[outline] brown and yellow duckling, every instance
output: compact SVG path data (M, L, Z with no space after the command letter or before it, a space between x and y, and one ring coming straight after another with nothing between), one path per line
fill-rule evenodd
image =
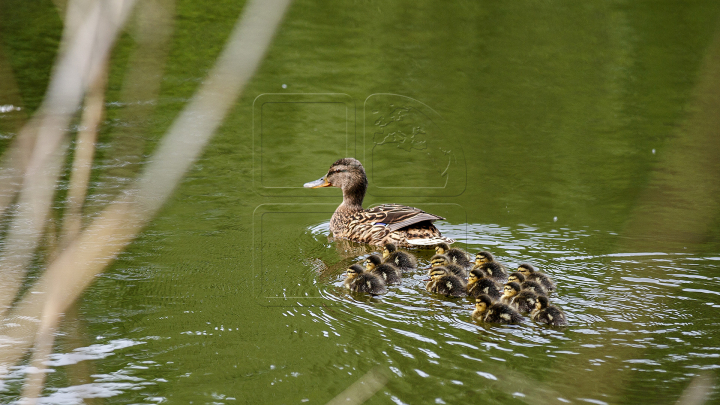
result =
M334 212L330 222L330 230L336 239L345 239L380 246L390 242L399 247L422 246L432 246L441 243L454 243L453 239L442 236L440 232L432 223L436 220L445 218L427 213L417 208L394 204L386 204L365 210L362 205L368 184L366 173L360 161L353 158L344 158L336 161L321 179L303 184L305 188L338 187L343 191L343 201Z
M379 277L369 272L367 272L359 265L356 264L349 267L346 272L346 278L343 285L348 289L355 292L362 292L375 295L379 295L387 293L387 288L385 282Z
M377 255L370 255L364 262L367 271L380 277L382 277L386 284L397 284L401 283L401 273L398 268L389 263L382 263L382 259Z
M477 298L479 296L483 294L487 295L494 301L498 300L502 294L498 286L492 279L485 277L485 273L478 269L473 269L470 273L468 277L467 292L469 296Z
M412 271L417 269L417 259L410 253L398 250L394 244L390 243L386 243L383 248L382 254L384 263L390 263L399 269L404 272Z
M540 296L537 300L535 308L531 313L531 317L534 321L544 323L553 326L567 326L567 321L565 315L561 309L553 305L549 305L548 297Z
M500 299L503 304L510 305L513 299L521 290L521 288L519 284L515 282L507 282L504 286L503 290L503 294Z
M553 280L548 276L542 272L538 272L532 265L525 263L518 266L518 272L522 273L527 281L534 281L538 283L543 287L546 292L552 292L556 290L556 286Z
M477 253L475 257L475 266L478 266L484 263L497 263L503 270L507 275L507 270L504 265L503 265L497 261L492 253L486 251L482 251Z
M434 267L430 269L430 280L426 286L426 290L435 293L447 296L448 297L462 297L466 296L465 284L462 280L447 269L443 267Z
M450 260L450 262L458 265L465 269L469 269L472 265L469 255L464 250L457 248L450 248L447 243L439 243L435 248L436 254L441 255L446 255Z
M508 282L516 282L520 284L522 290L528 290L532 291L535 295L547 295L545 289L538 283L534 281L530 281L526 280L523 274L519 272L512 272L508 277ZM533 305L534 308L534 302Z
M492 299L488 296L483 294L476 299L476 305L472 315L473 320L477 322L483 321L487 323L510 324L516 324L522 322L523 318L520 314L509 306L501 303L492 303Z
M448 256L440 254L435 254L431 259L431 267L437 267L442 266L449 270L455 275L460 278L464 281L467 276L467 271L462 267L457 264L451 262Z
M500 264L496 262L484 262L486 263L476 264L473 268L473 270L477 269L484 272L486 276L494 280L496 283L503 284L508 281L508 275L504 267Z

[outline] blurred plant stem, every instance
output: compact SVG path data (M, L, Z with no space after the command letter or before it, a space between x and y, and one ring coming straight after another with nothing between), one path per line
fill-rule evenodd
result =
M76 0L68 4L66 23L81 15L85 17L77 28L68 28L73 34L55 70L43 105L27 128L37 130L37 138L24 174L18 200L19 209L11 224L0 265L4 273L0 286L0 307L5 311L0 329L0 378L30 349L34 348L30 364L40 370L51 352L54 336L62 315L104 269L132 240L161 207L212 136L261 62L289 4L290 0L252 1L247 4L214 68L163 138L141 175L81 231L78 217L87 187L87 181L92 155L93 138L102 113L104 80L103 64L133 2L115 2ZM65 135L72 115L87 90L86 107L81 126L89 133L79 136L67 213L71 213L64 232L66 245L62 245L37 282L10 307L21 286L25 271L44 229L67 145ZM24 388L23 395L25 403L34 403L42 391L44 372L31 375ZM143 94L151 98L157 93L158 83ZM153 29L140 30L139 35L152 35ZM77 11L80 5L89 5L87 12ZM162 0L146 4L171 4ZM145 19L146 29L152 20Z

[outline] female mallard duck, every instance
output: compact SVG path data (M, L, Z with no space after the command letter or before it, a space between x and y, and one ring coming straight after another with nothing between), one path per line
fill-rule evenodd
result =
M382 277L386 284L399 284L401 281L401 274L399 269L389 263L382 263L381 258L377 255L371 255L365 260L364 265L366 266L366 270L380 277Z
M456 264L450 262L449 256L439 254L441 255L434 255L431 259L431 267L444 267L449 270L455 275L460 278L464 281L467 276L466 270L462 267Z
M390 263L404 272L412 271L417 269L417 260L414 255L403 251L397 250L397 247L391 243L386 243L383 248L383 263Z
M534 321L544 323L553 326L567 326L567 321L563 312L557 307L549 304L548 297L540 296L537 300L535 308L530 315Z
M430 271L430 280L426 286L426 290L435 293L451 297L462 297L466 296L465 283L459 278L443 267L433 267Z
M476 300L476 306L472 316L474 321L481 321L488 323L511 324L516 324L522 322L523 318L520 314L509 306L501 303L493 303L489 296L485 295L480 295Z
M447 243L439 243L435 248L436 254L441 255L445 255L449 258L451 262L460 266L465 269L469 269L472 264L467 253L461 249L457 248L450 248Z
M496 282L502 284L508 281L508 276L503 266L496 262L486 262L474 266L472 270L479 270L485 273L487 277L492 278Z
M475 269L470 272L468 279L467 290L468 296L474 297L476 298L482 294L489 296L494 301L498 300L502 294L497 285L492 279L485 277L485 273L478 269Z
M532 265L525 263L518 266L518 271L523 274L527 281L534 281L538 283L548 292L553 292L556 288L554 281L548 276L542 272L538 272Z
M375 295L379 295L387 293L387 288L384 281L379 277L369 272L364 271L360 265L355 264L349 267L346 272L346 278L343 285L348 289L355 292L363 292Z
M330 229L334 237L381 246L387 243L392 243L399 247L406 247L431 246L440 243L454 243L453 239L443 237L432 223L436 220L445 218L436 215L430 214L416 208L395 204L385 204L367 210L363 209L362 204L368 184L367 178L362 164L354 158L345 158L337 161L331 166L327 174L318 180L304 184L305 188L315 188L331 186L341 188L343 192L343 201L333 214L330 223Z

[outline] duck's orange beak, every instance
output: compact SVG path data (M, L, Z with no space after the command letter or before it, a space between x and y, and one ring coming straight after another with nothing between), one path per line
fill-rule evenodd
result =
M315 188L328 187L332 185L327 181L327 176L323 176L323 177L315 181L309 182L304 184L305 189L306 188Z

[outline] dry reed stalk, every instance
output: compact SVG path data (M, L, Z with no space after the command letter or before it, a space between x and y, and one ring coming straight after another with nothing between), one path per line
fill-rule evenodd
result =
M255 0L246 5L245 9L217 63L202 86L171 127L138 181L109 206L52 261L40 279L9 313L0 327L0 377L34 344L36 338L41 340L55 328L61 315L95 278L136 235L170 195L182 176L199 154L259 65L290 1L286 0L261 1Z
M12 219L5 242L5 249L0 259L0 268L4 273L0 281L0 315L5 314L21 286L25 270L31 259L45 227L56 184L61 170L67 145L66 133L70 122L81 101L90 78L96 76L135 0L124 0L115 2L95 1L76 30L72 41L68 44L53 73L44 101L36 116L28 126L29 130L37 129L36 139L22 178L22 187L19 191L17 213ZM68 8L68 13L74 10L72 3Z

